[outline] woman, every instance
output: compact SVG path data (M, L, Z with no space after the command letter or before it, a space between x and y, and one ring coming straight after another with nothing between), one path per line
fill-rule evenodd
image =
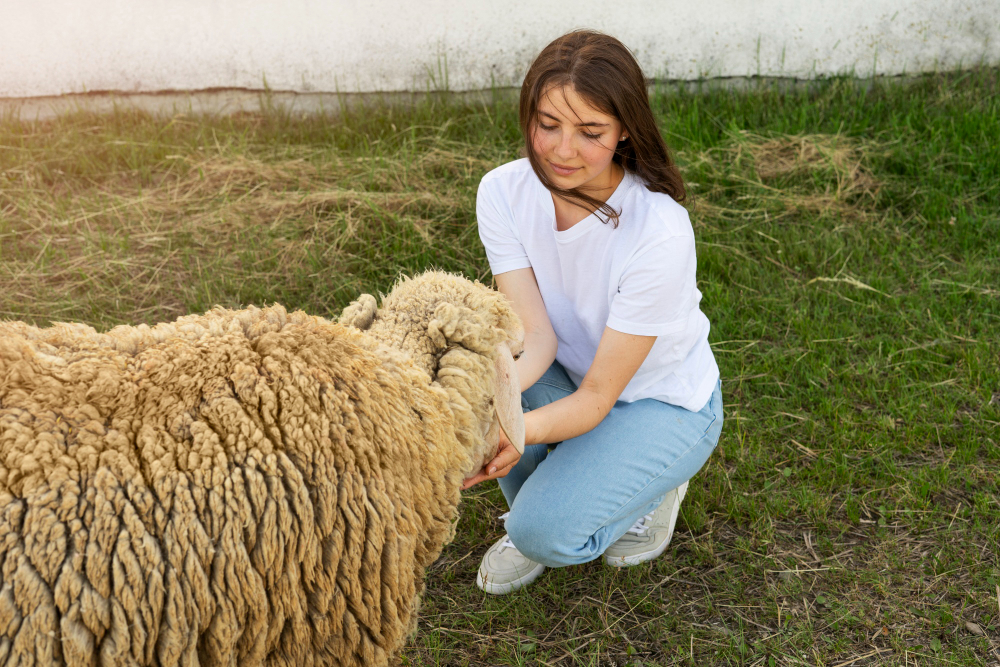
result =
M535 580L546 568L586 562L603 555L611 566L633 565L659 556L669 542L688 480L702 467L717 443L723 420L719 371L708 343L709 322L699 307L693 230L683 206L684 184L671 162L650 108L643 72L627 48L614 38L594 31L574 31L548 44L528 70L520 95L520 122L528 157L496 168L483 178L477 196L478 228L499 290L507 296L526 327L524 354L516 361L525 413L526 446L522 458L504 438L498 456L464 486L497 478L511 511L505 516L508 534L487 550L476 583L488 593L505 594Z

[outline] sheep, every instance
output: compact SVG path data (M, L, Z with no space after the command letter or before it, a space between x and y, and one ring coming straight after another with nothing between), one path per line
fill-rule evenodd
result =
M43 330L18 322L0 323L0 665L385 665L392 661L415 628L425 571L453 535L462 482L495 455L500 427L523 450L523 421L513 360L524 340L520 322L501 294L457 276L433 272L400 281L377 309L374 297L365 294L344 310L338 323L275 306L235 310L221 308L154 326L119 326L102 335L82 324L56 324Z

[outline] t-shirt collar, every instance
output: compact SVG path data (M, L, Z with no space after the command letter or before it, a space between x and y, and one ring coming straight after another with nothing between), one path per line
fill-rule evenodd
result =
M562 231L556 230L554 205L551 194L539 181L542 193L540 203L547 216L548 223L554 234L557 241L561 243L572 241L582 236L595 226L604 224L598 216L592 213L569 229ZM635 177L631 172L625 169L623 178L617 186L615 190L605 202L609 205L622 213L620 203L625 197L628 191L632 187Z

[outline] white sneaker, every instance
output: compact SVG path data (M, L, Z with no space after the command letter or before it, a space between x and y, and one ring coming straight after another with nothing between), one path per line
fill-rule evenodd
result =
M505 535L484 554L477 576L476 583L481 590L494 595L503 595L516 590L532 582L545 571L545 566L529 559L519 552L507 535ZM499 518L504 519L510 514L506 513Z
M620 538L604 552L604 559L607 564L616 567L630 566L654 559L661 555L669 544L673 534L681 503L686 493L688 482L684 482L681 486L668 492L660 506L641 518Z

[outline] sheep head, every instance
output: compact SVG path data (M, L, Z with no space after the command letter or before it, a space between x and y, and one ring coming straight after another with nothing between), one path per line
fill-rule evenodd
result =
M445 302L437 307L427 329L428 336L442 351L438 364L436 382L446 387L450 385L459 388L466 384L470 385L468 390L458 392L465 398L476 396L474 376L482 373L483 360L492 358L490 397L485 401L493 409L485 411L490 416L489 425L483 435L486 446L484 460L480 462L480 467L494 457L499 444L499 433L501 429L521 454L524 450L524 426L520 398L519 382L514 362L523 350L523 330L519 330L515 338L497 336L498 331L479 313L468 308Z
M524 428L519 385L514 360L523 350L523 327L504 295L477 282L444 272L428 272L411 279L403 277L377 308L374 296L363 295L344 310L339 322L363 329L383 344L405 352L430 376L431 382L448 392L458 437L469 453L469 468L462 472L470 476L497 454L501 429L521 453L524 447Z

